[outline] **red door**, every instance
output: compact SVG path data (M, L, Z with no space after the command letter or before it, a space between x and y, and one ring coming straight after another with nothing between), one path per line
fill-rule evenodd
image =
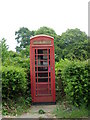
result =
M35 48L33 48L33 64L34 62L33 67L32 65L34 71L33 74L34 86L33 84L34 88L33 86L34 90L34 101L32 102L55 102L55 97L54 99L55 93L54 89L55 85L55 77L54 73L55 75L53 60L53 48L51 47L42 47L44 48L40 47L39 48L37 47Z

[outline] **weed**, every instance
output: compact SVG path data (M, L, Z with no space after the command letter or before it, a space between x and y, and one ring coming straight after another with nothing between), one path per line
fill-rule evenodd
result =
M45 114L45 111L41 109L37 112L40 114Z
M27 100L23 97L20 97L15 100L13 99L14 100L9 99L7 102L3 101L2 106L2 115L6 116L7 115L14 116L21 115L23 113L28 112L29 109L31 104L30 101L29 97Z
M54 115L55 114L57 118L84 118L88 117L88 109L83 106L79 108L74 106L70 105L66 107L65 108L64 104L60 104L62 105L58 105L54 111Z

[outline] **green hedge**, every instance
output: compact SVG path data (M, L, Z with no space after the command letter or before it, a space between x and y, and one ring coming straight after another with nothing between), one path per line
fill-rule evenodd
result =
M89 80L88 73L89 67L87 63L88 62L83 62L77 61L79 62L71 62L64 70L62 76L64 79L65 89L64 89L67 96L70 98L71 102L77 106L79 106L83 104L83 103L86 104L88 103L88 78Z
M22 94L26 91L27 87L27 84L26 73L25 73L23 68L12 66L6 66L8 67L3 66L2 69L2 97L6 99L7 98L13 98Z
M61 60L60 62L56 64L56 81L60 81L58 82L62 81L63 88L61 89L58 85L57 83L58 88L62 90L63 89L66 95L66 98L68 98L68 100L74 104L74 105L79 106L83 104L87 104L88 102L88 81L89 77L88 76L89 66L87 61L83 62L79 61L75 61Z
M70 65L70 61L66 59L64 60L62 59L58 62L56 62L55 67L55 76L56 90L56 100L58 101L59 100L63 100L64 96L65 98L64 86L62 77L62 73L64 69L65 67L66 69L66 65L67 67L69 63Z
M27 78L29 82L30 83L30 58L21 58L20 56L15 56L14 54L13 57L10 56L9 58L5 59L4 63L3 63L3 66L9 67L8 66L16 66L16 67L21 67L21 68L24 68L25 71L27 75ZM30 87L30 84L29 87ZM15 57L14 56L15 56Z

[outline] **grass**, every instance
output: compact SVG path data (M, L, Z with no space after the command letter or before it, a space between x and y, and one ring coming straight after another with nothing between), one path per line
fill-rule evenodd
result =
M2 111L2 115L5 116L9 116L7 115L12 116L17 116L22 114L28 112L30 107L31 103L28 101L23 97L19 97L18 99L14 100L8 100L7 103L4 101L3 100Z
M72 106L70 105L66 106L63 104L59 105L59 103L54 111L55 116L58 118L87 118L88 116L88 109L83 106L79 108L75 107L76 106Z

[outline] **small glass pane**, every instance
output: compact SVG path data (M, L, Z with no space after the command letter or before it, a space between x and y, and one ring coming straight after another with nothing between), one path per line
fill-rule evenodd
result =
M50 48L49 50L49 55L50 53Z
M49 66L50 64L50 59L49 61Z
M35 77L37 77L37 73L35 73Z
M48 71L48 67L38 67L38 71Z
M35 71L37 71L37 67L35 67Z
M50 59L50 54L49 56L49 61Z
M47 49L39 49L38 52L38 54L47 54Z
M49 82L51 82L51 78L49 78Z
M37 79L36 77L36 81L37 83Z
M35 55L36 53L36 48L35 50Z
M47 55L38 55L38 60L47 60Z
M49 71L49 76L50 78L51 74Z
M38 82L48 82L48 78L41 78L43 79L38 78Z
M48 66L48 62L46 61L42 61L38 60L38 65L47 66Z
M38 77L48 77L48 73L38 73Z
M35 61L36 59L36 54L35 56Z

